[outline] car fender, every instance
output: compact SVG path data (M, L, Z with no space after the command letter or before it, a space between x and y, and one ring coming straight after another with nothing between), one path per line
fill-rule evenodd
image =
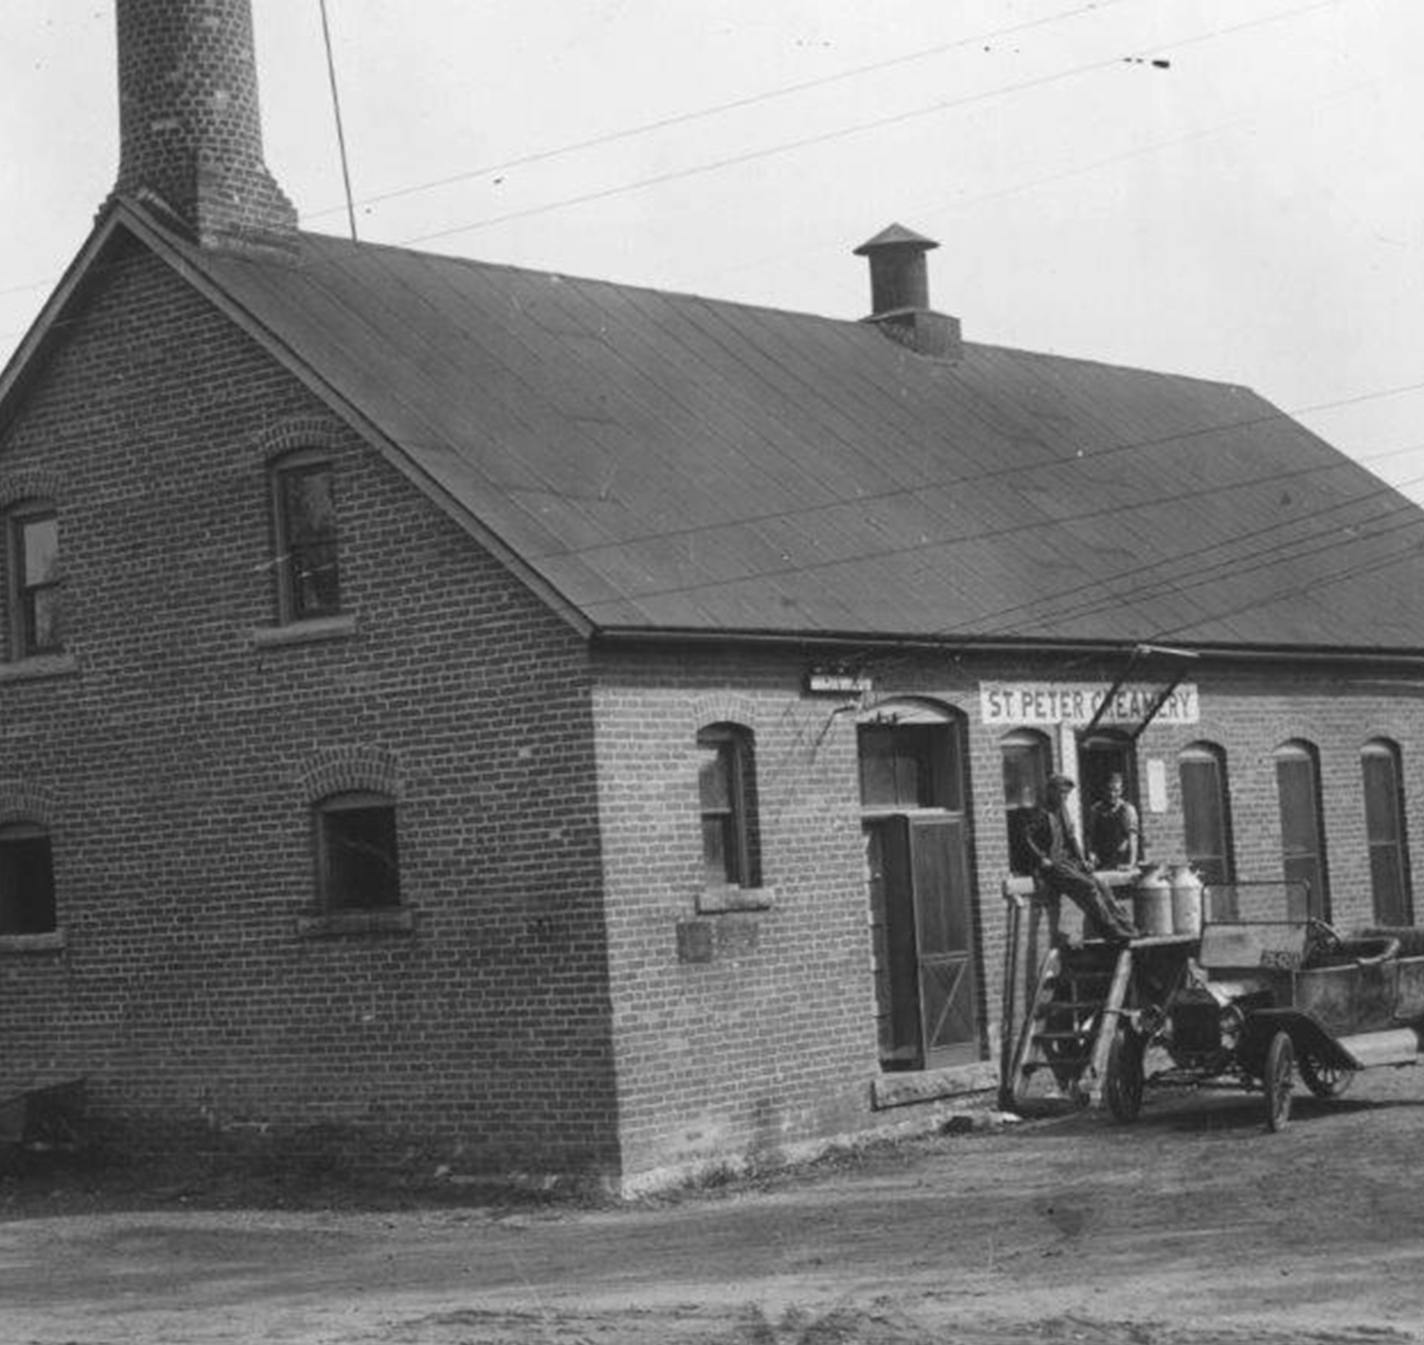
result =
M1353 1070L1363 1068L1364 1064L1342 1045L1313 1014L1290 1008L1259 1009L1248 1014L1245 1020L1237 1052L1243 1067L1250 1073L1260 1075L1272 1039L1278 1032L1285 1031L1290 1037L1297 1056L1309 1056L1327 1068Z

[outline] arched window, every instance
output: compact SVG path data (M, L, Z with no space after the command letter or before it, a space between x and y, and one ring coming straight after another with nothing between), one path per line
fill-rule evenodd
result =
M1183 749L1178 758L1183 814L1186 858L1209 887L1234 883L1235 878L1226 755L1218 745L1196 741Z
M334 615L340 611L340 592L337 517L333 468L326 454L313 450L303 450L285 455L272 464L271 479L279 617L284 623Z
M12 507L5 516L7 542L11 644L14 658L25 658L63 652L62 579L58 515L55 507L46 500L30 500Z
M0 827L0 935L20 935L50 933L57 929L50 837L47 827L31 822L11 822Z
M1366 827L1375 921L1382 925L1407 925L1413 923L1411 880L1406 834L1399 747L1394 743L1386 740L1373 740L1365 744L1361 754Z
M395 801L383 794L368 792L349 792L328 796L313 808L316 845L319 905L324 911L367 910L395 907L400 901Z
M702 728L697 734L699 787L704 875L708 886L761 887L761 867L753 732L737 724L721 723Z
M1033 730L1018 730L1005 735L1001 740L1003 788L1011 873L1024 875L1032 874L1036 867L1033 857L1024 844L1023 833L1028 819L1041 796L1048 775L1052 769L1051 745L1046 735Z
M1288 918L1299 919L1307 916L1328 920L1330 908L1324 827L1316 749L1307 742L1296 740L1281 745L1274 753L1281 827L1283 871L1286 882L1291 885Z

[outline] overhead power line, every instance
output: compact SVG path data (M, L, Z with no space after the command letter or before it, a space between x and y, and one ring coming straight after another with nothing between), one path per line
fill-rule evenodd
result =
M362 198L358 203L366 207L543 162L774 101L945 54L950 51L1008 37L1129 2L1125 0L1100 0L1038 18L909 52L897 56L700 108L566 143L447 176ZM305 217L315 219L338 213L343 207L329 207Z
M1293 422L1295 416L1353 405L1424 389L1424 380L1286 410L1273 408L1263 414L1167 434L1116 443L1072 456L1033 464L1037 471L1071 470L1119 455L1209 436L1257 428L1267 424ZM799 519L852 506L860 507L911 497L928 490L970 485L1003 477L1020 477L1025 469L1023 462L953 476L928 478L921 481L847 499L839 498L790 512L783 510L770 510L736 519L739 524L769 522L789 517ZM720 530L725 523L710 523L662 530L622 538L619 544L630 544L645 540L672 541ZM550 556L577 557L603 548L603 544L546 553ZM1320 466L1319 470L1336 470L1361 461L1343 454L1334 461ZM788 572L808 567L794 566Z
M403 246L426 243L642 190L813 147L983 102L1035 89L1122 65L1123 55L1116 55L974 94L944 100L789 141L779 143L596 190L403 239ZM1163 45L1159 50L1174 51L1322 9L1335 7L1344 0L1316 0L1309 4L1238 23Z
M323 36L343 183L350 234L353 241L357 240L358 234L355 211L352 196L351 181L334 54L328 17L326 0L320 0L320 10Z
M1199 620L1157 629L1150 638L1157 640L1179 637L1189 631L1199 628L1206 621L1216 622L1230 620L1273 605L1285 598L1299 596L1370 575L1409 561L1419 563L1424 557L1421 553L1421 542L1417 541L1393 554L1370 562L1349 566L1325 576L1313 575L1305 582L1295 583L1221 612L1209 612Z
M1046 608L1051 609L1051 626L1083 621L1128 606L1176 596L1286 564L1295 564L1338 548L1346 524L1337 523L1253 549L1248 545L1263 533L1321 519L1328 513L1367 501L1370 495L1346 501L1318 512L1273 524L1253 536L1206 544L1144 565L1140 564L1020 603L994 612L994 619L975 633L989 636L1011 633L1020 619ZM1375 526L1366 539L1372 542L1403 533L1419 533L1424 522L1416 506L1401 504L1370 520L1373 525L1394 517L1387 526ZM1187 566L1187 574L1169 573L1146 579L1150 573ZM1085 585L1097 590L1091 598L1082 597Z

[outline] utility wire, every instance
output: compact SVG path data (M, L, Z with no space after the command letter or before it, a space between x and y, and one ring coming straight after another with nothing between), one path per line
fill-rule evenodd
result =
M1101 0L1018 25L1014 25L809 81L586 140L565 145L449 177L363 198L359 204L372 204L428 190L602 144L713 115L943 53L954 48L1009 35L1127 2L1123 0ZM859 133L869 129L947 110L985 99L999 97L1122 63L1120 55L1033 80L934 105L817 136L619 186L405 240L405 245L433 240L624 193L678 178L715 171L721 168ZM1311 4L1265 16L1168 44L1161 50L1173 50L1343 3L1343 0L1318 0ZM333 81L333 98L335 103L347 201L346 209L353 237L356 232L337 93ZM22 293L49 287L53 281L39 281L0 289L0 296ZM340 211L344 207L334 207L306 216L311 220ZM1114 160L1110 159L1089 166L1084 172ZM1157 147L1128 152L1125 157ZM322 8L325 29L325 4ZM1008 190L1026 190L1026 186Z
M362 198L354 204L373 205L536 163L733 111L940 55L950 50L1009 36L1129 2L1125 0L1095 0L1089 3L1032 20L907 53L896 57L722 103L525 155L446 177ZM346 211L353 239L356 235L353 204L325 3L321 0L322 19L342 163L346 205L319 210L303 217L311 220ZM54 281L39 281L0 289L0 297L52 287Z
M1061 82L1121 65L1124 57L1116 55L1046 75L864 121L841 128L654 175L648 177L401 240L403 245L426 243L575 206L590 203L828 143L878 129ZM1313 3L1214 30L1162 46L1159 50L1174 51L1215 39L1337 5L1345 0L1317 0Z
M1189 576L1165 576L1093 594L1072 605L1061 606L1063 599L1083 594L1085 589L1099 590L1135 577L1131 569L1107 577L1090 577L1071 589L1043 595L1010 608L998 609L989 625L975 628L978 635L1009 634L1018 623L1009 616L1016 613L1025 616L1048 605L1054 609L1042 618L1054 626L1083 621L1123 607L1171 597L1181 597L1194 590L1286 564L1292 565L1338 548L1340 532L1347 530L1346 525L1337 525L1239 554L1225 554L1204 564L1193 563L1216 552L1225 552L1235 543L1221 542L1161 559L1144 568L1151 570L1193 564ZM1424 523L1416 507L1400 505L1369 521L1373 526L1394 515L1405 515L1387 526L1374 526L1359 542L1373 542L1412 530L1418 532ZM1272 527L1288 526L1302 520L1290 520ZM1343 508L1361 500L1351 500L1334 507Z
M360 205L373 205L542 162L754 106L938 56L963 47L1017 35L1027 31L1127 3L1127 0L1099 0L1035 19L905 53L898 56L773 89L534 152L441 178L362 198ZM312 219L338 213L341 207L330 207L307 216Z
M1346 567L1332 575L1312 576L1308 581L1292 585L1222 612L1209 612L1199 619L1172 627L1159 628L1150 639L1157 640L1178 637L1209 622L1226 621L1275 604L1283 599L1343 583L1391 568L1408 560L1418 562L1421 558L1421 542L1416 542L1394 555L1381 558L1375 561Z
M1117 442L1104 448L1079 452L1077 456L1027 464L1020 462L949 477L940 477L849 498L840 498L793 511L773 510L742 516L732 521L739 526L788 519L802 520L818 514L916 496L925 491L970 485L1005 477L1021 477L1027 468L1040 472L1073 470L1120 454L1169 445L1211 435L1225 434L1273 423L1293 424L1295 416L1344 407L1424 389L1424 380L1286 410L1273 408L1263 414L1143 439ZM620 537L620 547L644 541L684 539L726 528L726 522L714 522ZM607 548L608 542L544 553L547 558L579 557ZM1317 464L1319 470L1338 470L1360 461L1342 453L1329 463ZM789 568L785 573L793 573L816 564L836 564L830 561Z
M1097 587L1133 580L1131 586L1114 594L1115 601L1145 598L1159 594L1179 582L1177 575L1147 578L1152 572L1193 562L1193 579L1203 577L1210 581L1248 561L1269 561L1291 559L1285 553L1329 538L1330 546L1346 524L1331 523L1329 530L1313 531L1259 546L1265 535L1319 521L1329 515L1398 494L1396 488L1388 486L1260 527L1248 536L1212 542L1146 563L1138 562L1113 574L1093 577L1051 594L1041 594L1013 607L999 609L994 615L1002 621L1010 615L1081 596L1086 585ZM1407 514L1405 522L1424 523L1418 507L1405 499L1357 525L1375 527L1393 516ZM1059 609L1085 613L1097 613L1099 597L1081 601L1076 608ZM1182 502L1187 496L1180 494L1149 501L1151 507ZM1058 520L1054 523L1084 521L1093 516L1083 515L1076 519ZM1409 485L1424 481L1421 475L1403 484ZM954 539L945 544L956 545L962 540L985 540L981 539ZM1121 514L1121 507L1101 514ZM1229 490L1238 490L1241 483L1231 483ZM1195 494L1220 493L1220 486L1214 492L1202 491ZM1031 529L1043 528L1044 523L1038 522ZM1017 527L999 535L1021 531ZM1221 552L1220 559L1208 559ZM1382 533L1371 531L1370 538Z
M1250 112L1055 171L983 192L958 194L954 198L907 204L905 214L919 214L934 220L941 212L962 212L968 207L1034 191L1041 187L1092 174L1104 168L1266 121L1283 112L1295 113L1339 100L1376 86L1377 80L1363 80L1305 99ZM789 258L804 259L808 256L845 251L845 237L821 235L810 239L802 238L802 246L731 265L701 271L704 278L715 279L782 263Z
M630 596L636 601L673 596L702 589L726 587L754 580L760 582L770 579L840 566L852 567L867 562L899 557L956 546L968 540L986 541L1030 528L1040 529L1058 524L1059 520L1039 520L1033 524L971 538L953 537L854 555L761 571L756 574L728 580L679 585L640 590ZM1057 595L1043 595L994 615L1000 619L1000 628L975 629L975 635L1006 633L1013 627L1002 620L1004 612L1022 611L1026 615L1043 604L1080 592L1086 587L1098 587L1130 576L1143 567L1138 566L1104 578L1088 577L1080 584ZM1089 601L1073 613L1075 619L1082 619L1123 606L1134 597L1130 589ZM1397 525L1372 530L1362 541L1424 525L1418 508L1407 501L1387 512L1383 517L1396 513L1408 515ZM1328 531L1306 536L1267 548L1263 556L1272 550L1280 552L1275 563L1302 558L1285 556L1285 549L1292 546L1305 546L1315 540L1323 540L1325 549L1337 546L1339 527ZM1179 553L1153 563L1152 568L1184 562L1232 546L1233 542L1213 542L1195 552ZM1214 563L1214 569L1221 570L1246 560L1263 558L1248 555ZM1367 502L1372 496L1360 496L1327 508L1332 509ZM1157 580L1143 586L1143 598L1148 597L1163 581ZM1219 573L1206 575L1202 583L1219 582ZM1302 519L1296 518L1271 527L1300 523ZM1265 568L1263 564L1258 564L1251 569Z
M338 86L326 1L319 0L322 29L334 115L350 234L353 241L357 241L358 235Z

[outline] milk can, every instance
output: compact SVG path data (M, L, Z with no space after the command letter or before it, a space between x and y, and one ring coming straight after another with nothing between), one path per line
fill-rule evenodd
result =
M1195 936L1201 934L1203 915L1203 886L1199 877L1189 864L1180 864L1172 869L1170 877L1171 911L1172 928L1175 933Z
M1143 871L1132 890L1134 924L1142 935L1167 935L1173 933L1173 914L1172 887L1160 865L1151 865Z

